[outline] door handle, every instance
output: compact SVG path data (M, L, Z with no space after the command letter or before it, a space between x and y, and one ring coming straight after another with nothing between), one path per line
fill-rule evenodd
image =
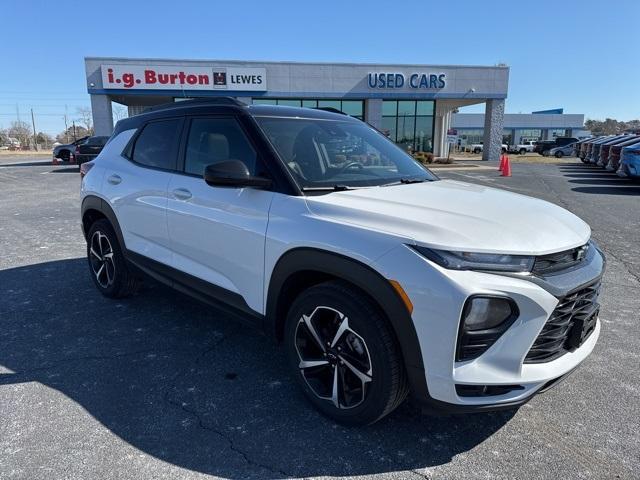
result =
M179 188L172 191L173 195L176 199L185 201L190 199L191 197L192 199L192 193L188 190L184 188Z
M110 184L115 185L117 185L121 183L122 179L119 175L115 174L109 176L107 180Z

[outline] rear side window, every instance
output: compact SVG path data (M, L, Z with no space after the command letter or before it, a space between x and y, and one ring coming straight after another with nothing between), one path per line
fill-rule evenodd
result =
M135 162L146 166L170 170L176 170L176 162L180 133L181 119L168 119L149 123L145 126L135 142L131 155L131 159Z
M206 166L217 163L232 160L239 160L245 163L250 174L255 175L257 168L257 156L241 128L234 118L196 118L192 120L187 143L185 159L185 172L191 174L202 175Z

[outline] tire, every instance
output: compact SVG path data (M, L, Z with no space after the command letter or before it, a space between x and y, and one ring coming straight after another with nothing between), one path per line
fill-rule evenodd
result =
M559 159L563 157L563 152L559 151L555 153L555 157Z
M527 153L526 149L522 148L519 150L519 154L521 155L525 155L526 151Z
M476 147L473 151L474 154L478 154L481 153L481 149L477 148Z
M61 161L65 162L69 162L70 158L70 152L67 150L63 150L58 153L58 157Z
M370 298L344 281L330 281L309 288L300 294L293 303L287 315L284 340L289 364L293 374L305 395L318 411L339 423L347 425L365 425L373 423L390 413L404 401L408 393L408 384L398 344L387 320ZM303 361L316 361L316 365L301 366Z
M95 285L102 294L109 298L124 298L132 295L139 289L140 281L129 269L114 231L110 223L104 218L91 224L87 238L87 255L89 270Z

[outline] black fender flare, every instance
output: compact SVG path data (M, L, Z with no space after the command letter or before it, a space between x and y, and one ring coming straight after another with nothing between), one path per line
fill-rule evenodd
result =
M406 370L414 395L424 398L428 396L423 359L417 334L410 314L401 298L386 278L369 266L355 259L329 251L304 247L290 250L279 259L272 272L268 288L265 321L265 331L276 334L279 322L284 323L283 313L288 306L279 304L284 301L281 297L282 290L288 278L299 272L312 271L347 281L363 291L377 304L388 319L398 341Z
M86 213L92 210L99 212L107 218L111 224L115 232L121 248L125 251L126 249L123 235L115 213L109 204L101 198L93 195L88 195L83 199L81 207L81 213L83 233L86 241L86 239L88 232L85 227L85 221L84 221Z

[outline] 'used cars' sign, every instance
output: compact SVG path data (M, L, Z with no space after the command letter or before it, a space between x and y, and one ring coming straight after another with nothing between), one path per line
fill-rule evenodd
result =
M171 65L101 65L103 88L107 89L168 90L209 90L218 89L238 91L266 91L266 68L218 67L202 67Z

